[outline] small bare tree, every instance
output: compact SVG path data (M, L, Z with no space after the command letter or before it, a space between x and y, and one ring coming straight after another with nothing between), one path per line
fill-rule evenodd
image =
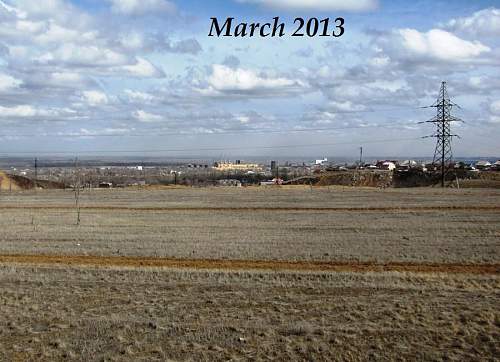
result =
M80 170L78 166L78 158L75 158L75 180L74 184L75 200L75 206L77 218L76 223L78 225L80 225L80 199L79 201L80 193Z

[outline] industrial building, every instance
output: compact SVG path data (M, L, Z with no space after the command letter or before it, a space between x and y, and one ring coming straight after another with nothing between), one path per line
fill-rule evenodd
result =
M262 167L258 164L250 163L241 163L241 161L237 159L235 163L224 161L219 162L215 162L213 168L219 171L246 171L250 170L257 171L262 171Z

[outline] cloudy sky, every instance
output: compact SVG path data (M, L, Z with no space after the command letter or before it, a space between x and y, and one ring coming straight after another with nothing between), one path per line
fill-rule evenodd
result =
M366 156L408 156L433 157L434 140L419 138L434 132L433 124L417 124L433 117L435 110L419 108L434 103L441 81L448 81L450 97L463 108L455 111L466 123L453 125L462 138L454 141L455 156L500 156L500 2L480 0L418 0L410 2L382 0L182 0L0 0L0 154L20 155L24 153L107 154L185 155L228 156L274 155L279 156L346 156L357 154L359 146L364 146ZM318 37L314 38L209 38L210 16L224 20L228 15L245 22L266 22L278 15L291 31L294 17L345 17L345 34L339 38Z

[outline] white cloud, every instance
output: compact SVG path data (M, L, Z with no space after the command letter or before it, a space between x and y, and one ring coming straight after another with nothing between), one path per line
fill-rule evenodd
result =
M36 109L31 106L27 105L19 105L21 106L10 107L6 107L0 106L0 117L32 117L36 115L38 113Z
M100 105L104 105L108 103L108 98L106 94L100 91L90 90L92 91L86 91L82 92L82 97L85 102L89 105L94 107Z
M57 110L46 109L42 109L36 108L30 105L17 105L19 106L9 107L0 106L0 117L5 118L11 117L16 118L40 117L47 116L57 116L61 113Z
M365 110L365 106L361 104L357 104L348 100L342 102L340 101L332 101L328 103L328 108L330 108L333 110L343 112L350 112L361 111Z
M85 128L81 128L78 132L69 133L70 134L68 135L79 136L86 136L90 137L98 135L123 135L128 134L132 131L131 130L130 128L106 128L98 130L90 130ZM68 133L66 133L67 136L68 134Z
M406 86L408 86L407 82L403 79L398 79L396 80L377 80L373 82L369 83L366 84L367 87L375 89L393 93L408 87Z
M500 35L500 9L494 8L489 8L474 12L471 16L458 18L450 20L444 27L457 31L465 32L476 35L492 35L490 36Z
M419 104L429 104L436 96L441 78L450 82L450 96L477 116L478 122L500 122L500 86L498 72L499 40L484 36L498 34L496 26L497 9L486 9L471 15L460 5L455 12L457 19L452 20L443 13L439 30L427 27L416 17L400 19L408 29L391 29L393 12L382 7L377 14L377 21L369 24L370 31L363 32L366 22L351 24L349 40L290 44L283 40L216 46L197 31L206 21L191 12L192 7L177 3L185 8L175 23L189 18L187 26L175 27L170 16L175 1L142 0L104 0L105 9L90 5L99 1L49 0L4 0L9 9L5 8L0 0L0 91L1 98L0 121L11 134L31 134L34 121L39 132L82 133L89 139L93 132L113 133L117 130L143 131L157 125L168 124L172 130L183 132L214 132L239 129L298 129L331 124L336 126L387 123L394 119L426 120L428 115L413 109ZM332 16L352 11L375 9L376 1L247 0L241 11L253 7L279 14L324 14ZM386 130L370 128L366 137L386 137ZM300 134L304 142L318 142L312 135ZM39 140L30 140L21 146L31 150ZM303 49L308 58L296 57L295 49ZM192 145L187 138L179 137L179 144ZM474 145L471 139L465 139L457 145ZM403 107L401 112L385 112L394 107ZM396 147L392 144L386 147L390 154ZM90 148L97 144L90 141L85 146ZM433 152L425 147L415 151ZM205 57L195 56L203 49ZM352 139L356 141L358 133L352 132ZM256 109L263 114L252 114ZM148 17L157 13L159 18Z
M376 9L378 5L378 0L352 0L348 1L344 0L237 0L238 2L245 3L256 3L267 7L280 9L291 10L322 11L351 11L355 12L368 11Z
M24 18L27 16L26 13L14 7L7 4L3 1L0 0L0 11L5 11L6 13L15 15L15 16L20 18Z
M298 85L296 81L287 78L279 77L268 77L261 75L254 71L240 68L234 69L223 65L215 64L212 69L212 74L209 76L208 81L209 85L216 90L221 91L249 91L261 89L280 89L287 88Z
M172 2L165 0L108 0L112 6L112 10L119 13L130 15L142 15L150 13L171 13L175 11L175 6Z
M12 8L15 13L19 16L17 17L25 18L29 15L39 17L44 17L47 15L51 15L59 11L63 16L66 11L71 11L72 7L70 3L63 0L44 0L43 2L38 0L17 0L16 3L17 8Z
M136 63L132 65L126 65L121 67L128 75L136 77L149 78L158 77L162 77L165 75L163 71L154 66L151 62L141 57L136 57Z
M148 103L148 104L152 103L157 100L157 97L149 93L142 92L129 89L127 89L123 92L127 95L129 101L139 103Z
M467 87L468 92L493 94L500 91L500 74L491 74L489 75L484 74L480 75L474 75L467 78L464 82L464 86Z
M492 102L490 106L490 111L493 113L497 115L500 115L500 100L499 100Z
M6 74L0 73L0 92L11 90L17 88L23 83L22 81L11 76Z
M383 68L390 64L390 58L384 55L382 56L374 57L369 60L369 64L375 67Z
M490 48L478 41L470 41L464 40L447 31L437 29L433 29L425 33L420 32L414 29L401 29L398 32L401 37L403 48L411 54L422 57L429 57L441 60L454 62L469 61L479 56L483 53L491 52Z
M146 36L143 30L127 29L124 33L135 34L128 48L116 39L123 39L122 28L115 32L101 26L100 20L91 17L81 9L61 0L49 0L42 2L34 0L21 0L17 3L18 9L10 6L7 11L4 5L0 6L0 37L5 45L6 62L17 65L23 65L24 69L36 66L36 74L46 71L53 73L83 73L87 76L111 76L122 75L146 78L164 76L163 72L141 56L146 52L163 50L153 46L145 47L144 42ZM169 3L165 1L119 1L124 10L137 11L165 8Z
M38 62L42 64L56 64L65 63L76 66L80 65L99 66L110 66L123 65L129 63L128 57L123 54L117 52L110 49L96 46L83 46L72 43L65 43L59 47L56 51L46 53L37 59Z
M372 49L374 53L374 59L380 59L374 62L369 62L370 66L382 70L391 64L391 69L398 69L407 70L419 66L436 67L453 64L474 65L490 65L498 62L494 53L490 47L477 40L472 41L464 39L450 32L440 29L432 29L426 32L421 32L415 29L406 28L397 29L387 32L382 32L374 34Z
M146 41L143 33L141 33L137 31L133 31L120 35L120 39L119 39L122 46L123 47L127 49L134 50L139 50L143 48Z
M135 52L166 52L173 53L196 54L203 50L202 49L201 45L195 38L190 38L173 41L163 34L155 34L140 32L136 30L133 30L119 35L119 44L124 49Z
M56 72L51 74L50 79L54 84L82 83L83 82L83 78L81 74L76 73L72 72Z
M56 23L53 21L49 21L47 29L43 32L38 35L34 38L34 42L41 44L58 44L70 42L86 43L90 44L95 42L98 37L98 31L87 31L82 33L81 31L69 28ZM32 27L35 32L37 32L35 23Z
M15 29L21 31L25 33L30 33L34 34L39 33L45 29L47 23L40 21L18 20L17 20L15 24Z
M468 85L469 85L474 88L480 88L484 82L485 81L485 77L479 76L471 76L470 78L469 76Z
M496 124L500 124L500 100L499 100L492 102L490 105L490 114L491 112L490 119L490 123Z
M133 111L132 115L134 118L140 122L147 123L152 123L161 121L163 118L162 116L144 111L145 110L138 110L134 112Z
M242 124L248 124L250 121L251 120L250 117L246 116L236 116L236 119Z

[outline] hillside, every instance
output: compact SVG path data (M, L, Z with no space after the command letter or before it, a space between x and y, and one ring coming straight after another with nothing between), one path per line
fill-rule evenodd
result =
M6 173L0 170L0 191L13 191L26 190L34 188L35 182L31 179L26 177L15 175L6 174ZM58 182L43 180L37 180L37 188L50 189L61 189L65 188L64 184Z
M0 170L0 191L9 190L15 191L23 189L15 180L4 172Z

